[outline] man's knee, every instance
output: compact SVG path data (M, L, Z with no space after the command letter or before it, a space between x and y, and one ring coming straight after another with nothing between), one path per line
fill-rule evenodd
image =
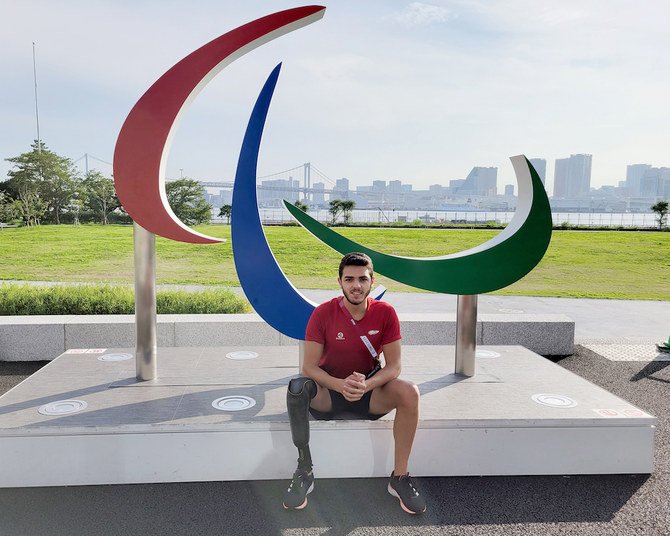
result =
M420 397L420 393L417 385L413 382L404 380L396 379L393 386L396 402L398 406L402 406L410 408L418 408Z

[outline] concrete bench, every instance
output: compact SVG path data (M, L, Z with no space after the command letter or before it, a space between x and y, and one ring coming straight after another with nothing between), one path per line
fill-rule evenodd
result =
M68 349L81 348L135 347L135 315L66 315L62 316L0 316L0 361L24 361L51 360ZM252 345L273 346L294 346L298 342L279 333L254 314L234 314L230 315L158 315L157 335L159 347L187 347ZM477 343L481 345L521 345L540 355L571 355L574 349L574 321L562 314L480 314L477 326ZM400 313L400 318L404 344L413 345L454 345L456 332L456 314L414 313Z

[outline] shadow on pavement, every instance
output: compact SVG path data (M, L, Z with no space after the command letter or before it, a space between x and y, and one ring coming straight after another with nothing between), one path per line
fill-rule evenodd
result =
M4 376L29 376L44 366L50 362L48 361L33 361L25 362L21 361L13 362L5 362L1 362L0 374Z
M302 527L331 527L326 534L333 535L347 534L358 527L449 525L472 525L568 522L608 522L614 515L648 479L647 475L633 476L608 476L553 477L462 477L417 479L428 504L428 511L422 516L411 516L401 511L397 500L386 493L386 480L381 479L316 481L320 488L314 492L306 512L287 512L284 517L276 516L277 528Z
M651 361L644 366L640 371L630 378L630 382L636 382L643 379L648 379L661 382L670 384L670 381L662 378L654 377L653 374L661 371L670 365L670 361Z
M60 488L0 489L1 531L3 535L26 534L94 534L98 535L135 534L279 534L289 529L338 536L348 534L360 528L393 528L432 526L570 522L608 522L647 480L648 475L598 475L567 477L480 477L425 478L417 480L428 502L428 512L422 516L410 516L401 510L396 499L386 492L386 479L317 479L314 493L310 494L308 507L301 511L285 511L281 504L286 482L275 481L98 486Z

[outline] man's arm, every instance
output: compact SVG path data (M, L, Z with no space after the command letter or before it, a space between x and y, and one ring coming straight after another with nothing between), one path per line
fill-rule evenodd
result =
M323 350L323 345L313 341L305 341L305 350L302 374L312 379L317 383L322 386L340 393L349 401L359 400L365 393L383 385L398 377L401 371L401 341L397 340L383 346L382 349L386 363L384 367L371 378L366 380L363 374L355 373L345 379L334 378L318 366Z
M312 379L321 386L340 393L346 400L351 402L359 400L365 393L365 382L359 382L360 377L364 380L364 376L357 373L354 373L345 379L336 378L332 376L318 366L321 357L323 352L323 345L313 341L305 341L305 352L304 356L302 374Z
M313 341L305 341L305 347L302 374L310 378L320 385L329 389L339 392L343 394L344 384L345 380L333 377L318 366L320 360L323 353L324 345Z
M382 349L386 363L384 367L370 379L365 380L365 390L366 392L382 386L399 376L401 371L401 341L397 340L383 346Z
M356 372L344 380L344 385L342 393L347 400L352 401L359 400L365 393L382 386L394 379L398 377L401 371L401 348L400 339L381 347L387 364L370 379L366 379L363 374Z

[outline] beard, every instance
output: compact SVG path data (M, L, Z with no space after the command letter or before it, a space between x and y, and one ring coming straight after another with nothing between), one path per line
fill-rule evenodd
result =
M364 302L365 302L371 291L371 287L367 292L361 294L357 302L356 299L358 299L352 296L350 297L347 292L343 289L342 288L344 297L350 304L355 305L359 305Z

